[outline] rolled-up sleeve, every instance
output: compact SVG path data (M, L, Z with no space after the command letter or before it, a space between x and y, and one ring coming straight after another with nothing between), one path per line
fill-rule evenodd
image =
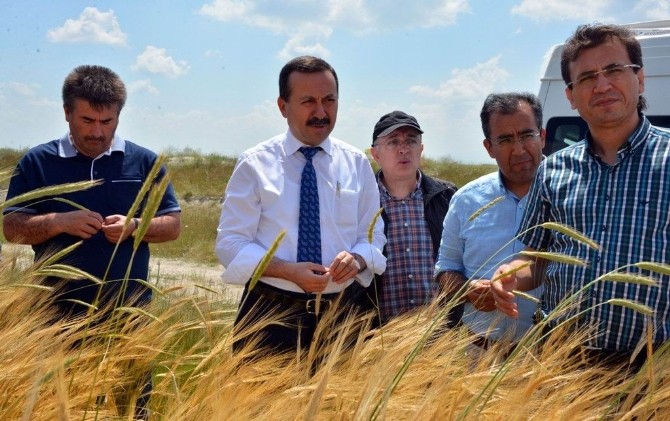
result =
M367 268L356 276L356 280L363 286L369 286L375 274L380 274L384 272L386 268L386 258L382 252L383 248L386 243L386 238L384 234L384 224L382 219L379 215L380 207L380 201L378 185L371 167L367 161L362 172L362 183L358 210L359 218L357 241L350 252L358 254L365 260ZM370 242L370 231L373 220L375 221L372 231L372 242Z
M226 269L222 275L222 279L227 283L242 285L248 281L260 261L268 250L255 242L261 210L258 181L254 174L254 169L245 161L244 157L240 157L227 185L225 197L217 230L217 236L215 246L215 252L219 260Z
M435 275L441 272L448 271L454 271L459 272L465 275L464 256L465 242L461 235L461 222L459 212L460 204L458 192L452 199L449 209L443 223L443 228L438 257L435 267Z

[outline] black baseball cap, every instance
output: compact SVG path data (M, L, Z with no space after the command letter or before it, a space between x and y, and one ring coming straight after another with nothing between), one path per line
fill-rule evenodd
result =
M416 129L419 133L423 134L423 133L416 119L416 118L401 111L393 111L393 112L383 115L376 124L374 128L372 144L377 138L385 136L397 129L404 126L408 126Z

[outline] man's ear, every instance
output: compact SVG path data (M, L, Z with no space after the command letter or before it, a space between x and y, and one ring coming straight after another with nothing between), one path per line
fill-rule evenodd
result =
M491 158L495 159L495 155L493 154L492 147L492 142L488 139L486 137L483 141L483 145Z
M370 153L373 158L376 162L379 162L379 157L378 152L375 146L371 146L370 149Z
M283 117L285 118L287 117L286 108L286 101L285 101L280 97L278 97L277 100L277 104L280 111Z
M571 107L571 109L575 110L576 109L576 105L574 104L573 97L573 91L570 87L566 87L565 89L565 93L567 98L570 103Z
M68 109L66 105L63 105L63 108L65 116L65 119L69 124L70 120L71 113Z

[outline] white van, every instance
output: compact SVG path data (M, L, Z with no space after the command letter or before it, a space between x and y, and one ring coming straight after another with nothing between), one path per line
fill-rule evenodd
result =
M645 114L653 125L670 128L670 20L662 20L624 25L634 32L642 47L642 55L645 78L645 91L643 95L647 101L647 108ZM561 76L560 61L563 44L554 47L543 78L542 77L539 98L543 106L544 126L547 133L545 148L542 152L547 155L575 143L584 138L587 127L585 122L579 116L576 110L572 110L565 94L565 84Z

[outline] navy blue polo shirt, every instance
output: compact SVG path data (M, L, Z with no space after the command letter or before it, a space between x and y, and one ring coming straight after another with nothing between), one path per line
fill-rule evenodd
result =
M104 183L87 190L59 195L105 217L114 214L126 215L157 158L156 154L147 149L116 136L109 151L93 159L78 153L70 141L68 132L63 138L34 147L20 160L10 182L7 200L38 188L66 183L101 179ZM138 294L142 300L150 299L150 291L134 280L148 278L148 268L150 253L148 244L143 241L133 255L133 237L122 242L114 254L115 244L108 241L101 230L59 262L77 267L105 281L103 295L110 299L116 299L124 279L128 279L125 298ZM78 210L71 205L60 201L39 199L5 209L4 214L15 212L42 214ZM98 292L98 287L90 281L80 280L68 280L58 301L70 298L92 303ZM78 242L81 238L65 234L61 234L43 243L32 246L37 259ZM156 216L181 210L171 184L170 184L157 211ZM159 180L165 173L164 167L159 174ZM47 279L46 283L55 283L56 279ZM137 214L131 216L140 216L142 207Z

